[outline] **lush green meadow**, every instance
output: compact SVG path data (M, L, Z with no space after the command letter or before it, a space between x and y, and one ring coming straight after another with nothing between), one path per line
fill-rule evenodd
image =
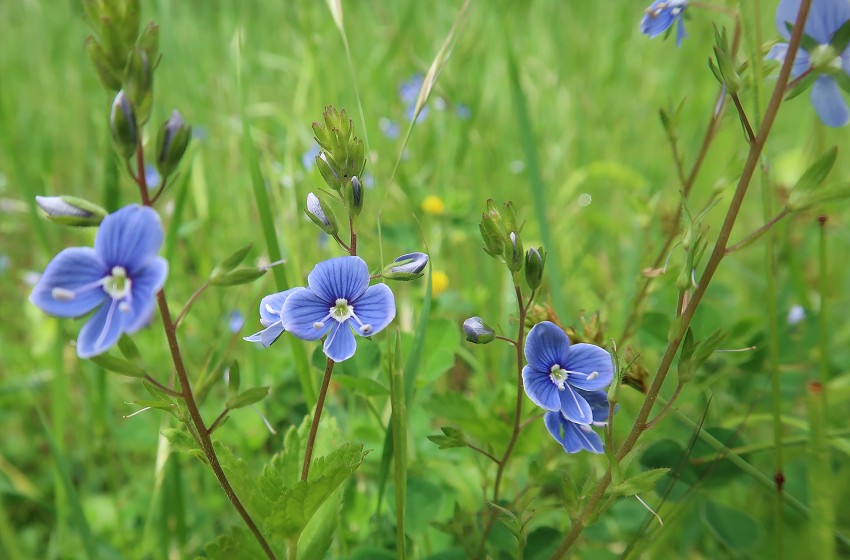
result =
M180 325L179 338L192 383L205 388L200 411L211 424L227 398L224 370L238 359L243 387L270 386L270 394L254 408L236 409L215 435L244 477L258 476L292 428L307 424L326 363L319 343L282 339L268 349L241 340L261 328L257 308L263 295L303 284L315 263L344 253L303 214L306 196L324 185L308 151L315 145L311 125L328 105L346 109L368 150L366 201L359 223L358 252L374 270L413 250L430 254L429 279L394 284L396 320L335 370L319 434L320 453L356 441L372 452L328 502L335 533L326 558L397 558L397 504L403 503L407 558L454 559L475 554L489 511L496 466L469 447L441 449L427 437L454 426L477 446L501 457L511 435L517 389L516 353L508 344L474 345L464 341L463 320L477 314L507 337L514 337L519 323L511 276L482 250L479 223L488 199L513 202L522 221L524 246L547 249L546 276L531 319L551 319L617 354L622 368L632 362L613 423L614 450L628 436L652 380L675 329L679 295L697 287L707 257L696 263L692 286L682 244L682 186L658 109L681 106L675 130L686 176L701 150L720 88L707 63L714 41L712 22L732 30L738 2L720 2L731 12L689 9L688 37L678 49L674 37L649 39L638 30L646 2L596 2L584 0L472 1L460 18L463 2L343 1L344 39L326 2L143 1L142 20L159 23L161 60L155 75L153 111L144 141L152 154L159 125L177 108L195 132L179 174L157 205L167 235L161 254L169 260L168 297L175 316L222 258L252 242L247 264L269 264L256 187L265 192L285 263L251 284L207 289ZM64 247L92 245L95 230L62 227L45 219L34 196L68 194L86 198L112 211L138 200L138 191L114 153L108 119L113 95L103 89L82 45L91 32L77 0L9 0L0 7L0 558L216 558L207 544L242 524L207 465L159 434L180 424L171 415L131 403L151 398L136 378L117 375L77 356L72 343L83 321L50 318L28 301L35 275ZM850 558L850 429L845 412L850 404L850 207L833 199L785 217L765 236L723 258L690 325L698 341L721 329L726 338L705 360L676 396L676 360L652 416L672 397L676 403L616 470L624 480L572 548L576 558ZM523 518L524 554L508 523L494 525L486 551L493 558L549 559L609 464L607 455L569 454L545 432L539 409L525 398L521 432L503 478L500 506ZM823 127L804 94L782 104L728 243L733 246L781 211L797 178L834 145L839 157L825 185L848 184L848 129ZM751 147L729 102L686 201L693 217L716 201L695 231L702 231L711 252ZM401 366L415 371L413 397L406 408L406 495L395 490L398 470L384 446L391 416L390 377ZM776 40L773 0L744 5L739 63ZM428 100L427 113L410 130L400 86L428 71L449 36L451 49ZM780 67L775 62L747 73L740 98L757 129ZM169 349L157 318L133 338L155 378L165 382L172 373ZM647 468L673 469L635 494L621 486ZM775 487L777 463L785 477L781 493Z

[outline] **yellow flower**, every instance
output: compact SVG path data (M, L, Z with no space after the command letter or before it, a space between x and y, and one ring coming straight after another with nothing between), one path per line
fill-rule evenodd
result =
M442 215L445 211L445 204L441 198L435 195L428 195L422 200L421 207L425 213L433 215Z
M436 297L447 290L449 285L449 279L446 273L442 271L434 271L432 274L432 296Z

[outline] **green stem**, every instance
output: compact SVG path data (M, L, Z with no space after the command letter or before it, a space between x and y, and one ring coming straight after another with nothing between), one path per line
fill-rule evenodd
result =
M180 313L175 320L174 325L175 329L179 327L179 325L183 319L187 314L191 308L194 303L200 296L210 285L209 280L207 280L195 291L189 299Z
M315 410L313 417L309 434L305 449L305 455L301 475L301 480L306 481L308 477L311 459L312 457L319 424L328 388L335 362L331 359L327 358L326 367Z
M760 158L763 149L783 99L786 85L790 76L793 61L799 48L811 0L803 0L792 33L785 61L782 66L756 138L752 143L737 186L714 246L698 285L678 322L676 334L668 344L653 381L647 392L645 401L638 413L633 427L615 457L619 462L633 449L643 431L650 412L654 405L688 327L713 277L725 255L728 240ZM563 558L585 528L586 521L594 512L611 481L610 467L597 484L585 506L573 521L571 529L551 558Z
M790 210L786 207L775 216L767 221L767 222L745 238L739 242L730 246L726 249L726 253L730 254L744 248L752 243L769 231L770 231L773 226L790 214Z

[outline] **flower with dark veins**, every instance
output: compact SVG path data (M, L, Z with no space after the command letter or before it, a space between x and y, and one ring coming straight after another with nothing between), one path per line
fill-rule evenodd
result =
M587 450L599 454L604 453L602 438L586 424L573 422L566 417L561 410L547 412L544 417L544 423L547 429L554 439L559 442L567 453L576 453L583 450ZM606 391L597 391L589 392L578 390L579 394L587 401L592 412L592 425L599 426L604 426L607 422L609 414L609 404ZM564 393L561 393L561 398L564 399Z
M676 41L677 47L681 45L682 40L687 36L684 27L683 15L688 3L687 0L656 0L646 9L645 14L640 23L641 32L651 38L655 37L665 32L677 23L677 30Z
M256 342L261 343L264 347L268 347L276 341L284 331L283 324L283 320L281 315L283 304L291 293L298 288L291 289L265 296L261 301L259 308L261 324L266 328L247 337L243 337L243 341Z

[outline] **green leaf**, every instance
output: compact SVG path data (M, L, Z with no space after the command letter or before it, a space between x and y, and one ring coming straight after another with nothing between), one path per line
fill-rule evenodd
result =
M366 454L362 445L346 444L324 457L312 460L309 481L298 481L293 487L284 489L276 501L267 522L270 531L283 538L290 538L301 533L319 508L362 462Z
M333 379L343 387L350 390L367 397L380 396L385 396L389 394L389 390L386 386L371 378L359 377L355 377L334 372Z
M332 543L338 525L344 489L339 487L319 509L307 525L298 540L297 555L297 560L323 560Z
M127 360L136 364L141 364L142 360L141 354L137 347L130 337L124 334L119 340L117 345L121 353Z
M162 429L161 433L169 442L174 450L179 452L188 453L197 457L202 460L205 460L204 454L195 441L184 429L175 428Z
M90 360L99 366L107 370L130 377L144 378L148 373L142 368L133 364L128 361L118 357L104 354L90 358Z
M833 166L837 157L837 147L833 147L827 153L812 164L803 174L791 190L788 201L788 207L793 210L798 210L806 206L811 205L810 198L816 195L816 191L827 177Z
M232 360L227 369L228 388L228 395L231 396L238 394L240 384L241 380L239 364L237 360Z
M230 272L238 266L245 258L252 247L251 243L237 250L231 254L215 267L209 277L214 278Z
M654 488L658 480L665 476L671 470L668 468L657 468L642 472L620 483L615 490L619 494L623 496L629 496L648 492Z
M265 274L267 270L263 269L243 267L229 272L210 277L210 284L216 286L226 286L239 285L249 283L259 278Z
M490 507L498 512L498 520L517 538L518 542L523 543L525 539L523 533L522 521L511 511L494 503L488 503Z
M236 527L231 527L228 532L218 537L214 542L210 543L205 547L203 557L213 560L255 560L259 558L266 558L265 554L248 530L238 526Z
M793 192L789 200L788 205L789 209L797 211L805 210L817 205L832 201L850 198L850 184L840 184L823 188L814 193L806 196L799 196L795 198Z
M763 538L763 531L761 525L750 516L736 508L731 508L711 500L705 500L700 513L702 521L716 538L726 546L736 552L740 552L755 549Z
M270 388L267 386L250 388L227 400L226 405L228 409L233 410L251 405L264 399L268 394Z
M468 443L464 434L460 429L445 426L440 428L444 435L430 435L426 437L430 440L438 445L440 449L467 447Z

